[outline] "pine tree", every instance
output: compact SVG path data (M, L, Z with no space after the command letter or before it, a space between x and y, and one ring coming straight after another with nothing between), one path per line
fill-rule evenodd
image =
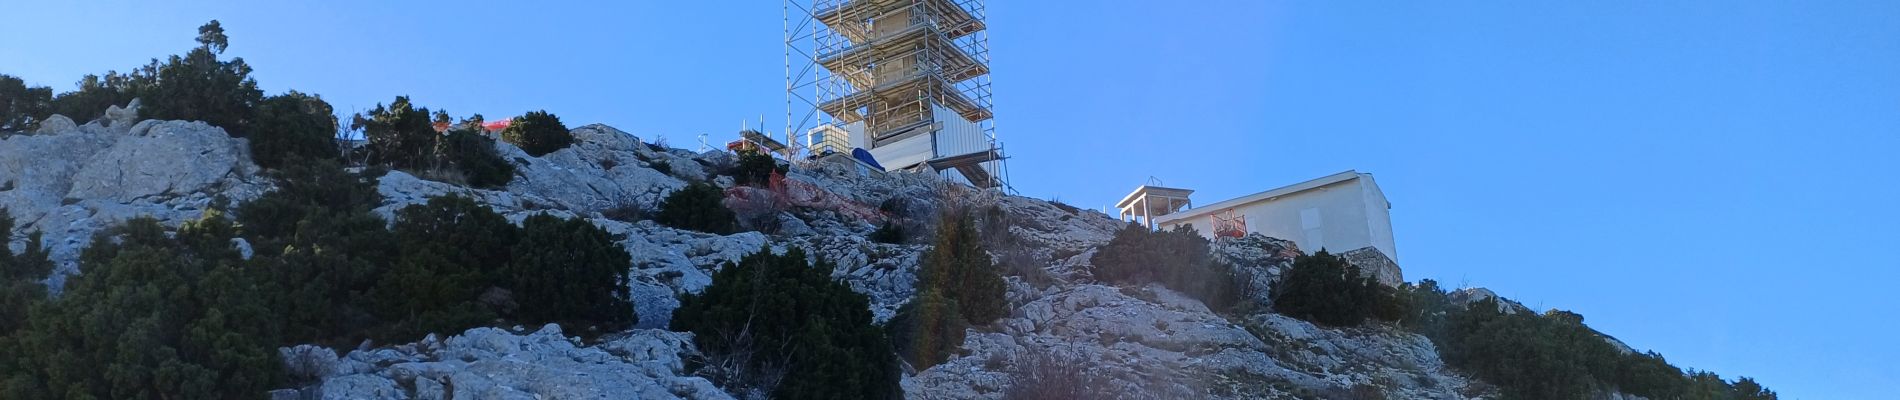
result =
M920 264L918 287L922 290L941 289L943 295L954 302L966 321L979 325L987 324L1008 314L1004 283L976 231L975 221L967 210L957 209L945 213L940 220L932 248L924 254Z

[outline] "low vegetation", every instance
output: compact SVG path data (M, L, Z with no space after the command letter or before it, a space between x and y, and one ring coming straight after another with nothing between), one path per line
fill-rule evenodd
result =
M43 86L31 87L26 85L24 81L15 76L0 74L0 136L4 136L7 132L22 131L29 131L37 129L39 120L46 117L51 109L52 89Z
M514 176L514 165L501 157L494 147L494 140L482 133L479 115L452 124L447 111L435 111L432 116L429 108L417 108L407 96L398 96L388 105L379 104L367 114L354 116L353 128L362 130L367 143L368 162L373 165L410 171L423 178L482 188L498 188L506 185ZM437 132L437 125L448 127L445 132Z
M1731 382L1705 371L1685 371L1669 364L1657 353L1622 353L1606 337L1585 325L1583 315L1554 309L1541 314L1503 311L1497 298L1487 298L1459 308L1436 283L1427 279L1416 286L1405 286L1403 296L1411 299L1403 325L1432 339L1446 363L1498 387L1506 399L1589 399L1612 390L1653 399L1724 399L1757 400L1778 398L1774 392L1745 377Z
M916 287L918 294L897 312L888 325L899 353L916 369L925 369L947 360L964 341L966 328L972 324L986 325L1008 314L1004 282L977 232L976 223L969 210L952 208L941 216L930 250L922 256Z
M1190 228L1183 227L1167 231L1155 231L1131 223L1122 229L1091 258L1096 278L1101 281L1122 284L1142 284L1156 282L1201 301L1212 310L1227 310L1247 302L1242 295L1243 291L1232 267L1213 258L1209 241Z
M0 397L187 398L253 397L277 385L281 376L276 347L311 342L351 347L367 337L385 341L411 341L428 332L447 334L497 322L534 324L558 321L576 332L621 330L637 321L628 292L628 254L604 231L583 220L532 215L518 228L487 207L466 198L442 197L399 210L393 231L370 209L381 202L372 173L351 174L330 161L295 162L273 173L279 188L241 207L235 222L214 210L170 233L151 218L134 219L98 234L79 260L82 273L68 280L62 295L50 301L33 289L51 267L35 238L26 254L0 258L10 290L0 301L0 343L11 349L28 349L0 359ZM252 244L256 254L246 260L232 243L238 238Z
M728 173L732 176L737 184L744 185L763 186L769 184L771 176L775 173L780 174L787 172L787 168L778 164L777 160L768 154L757 151L739 151L737 162Z
M833 267L829 262L808 263L804 251L794 248L779 256L766 248L761 248L758 252L726 265L713 275L713 283L697 295L684 295L671 321L670 330L693 332L696 345L706 356L696 367L731 392L757 391L779 399L890 399L902 396L898 383L900 372L888 338L872 321L868 298L830 277Z
M538 157L569 146L575 140L567 127L554 115L543 110L529 112L512 120L511 124L500 132L501 139L517 146L530 155Z
M1342 258L1322 250L1316 253L1297 257L1292 266L1281 278L1272 292L1272 303L1275 311L1293 317L1329 326L1355 326L1372 317L1390 322L1401 318L1405 308L1395 290L1379 283L1374 277Z
M660 224L675 228L718 234L730 234L739 230L735 213L724 205L724 192L718 188L709 184L696 182L672 193L662 201L654 220Z

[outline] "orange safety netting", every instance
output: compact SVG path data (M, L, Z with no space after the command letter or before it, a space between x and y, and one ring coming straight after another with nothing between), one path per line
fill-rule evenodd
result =
M758 188L739 186L727 189L725 193L731 204L741 205L765 203L769 200L769 206L780 211L793 206L829 210L873 223L880 223L886 218L881 211L807 182L789 179L782 174L775 171L770 176L767 187L762 192ZM760 199L767 195L770 199Z

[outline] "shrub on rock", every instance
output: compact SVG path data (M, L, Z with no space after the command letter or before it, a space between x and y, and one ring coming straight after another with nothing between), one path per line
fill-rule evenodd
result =
M724 205L724 193L717 187L703 183L693 183L668 195L663 201L658 212L653 218L656 222L670 227L719 234L729 234L737 231L737 222L735 213Z
M513 247L508 282L520 307L518 318L532 323L559 322L578 328L591 324L610 331L629 327L638 321L631 299L629 280L631 258L609 233L582 219L566 219L540 214L523 220L519 241Z
M286 341L298 343L320 342L356 344L378 321L370 314L374 307L370 291L397 257L396 240L387 228L387 222L370 210L382 202L373 175L350 173L332 161L297 161L293 158L285 167L271 173L278 188L238 208L238 219L244 236L257 252L252 262L278 313Z
M1130 224L1121 230L1091 258L1096 279L1107 282L1133 284L1157 282L1201 301L1211 309L1224 310L1241 304L1244 291L1232 267L1213 258L1209 241L1187 226L1168 231L1154 231L1140 225Z
M1398 301L1391 289L1380 284L1373 278L1342 258L1322 250L1316 253L1298 257L1273 290L1273 304L1276 311L1289 316L1326 325L1339 326L1356 325L1371 317L1378 316L1382 319L1396 319L1402 314L1395 305Z
M511 248L517 241L517 228L488 207L466 197L443 196L430 199L425 205L411 205L397 212L394 233L401 252L397 262L378 282L375 289L379 315L391 324L386 337L409 338L431 332L453 332L477 325L497 316L477 301L478 296L492 286L497 286L509 261Z
M0 362L0 374L6 375L5 398L252 398L275 386L282 374L276 353L275 316L261 291L247 276L240 257L231 244L236 228L212 211L203 219L184 225L172 238L156 220L141 217L97 235L80 258L82 273L70 279L62 295L32 314L29 325L7 338L11 355Z
M737 184L758 186L768 184L772 174L777 173L782 174L787 172L787 168L780 166L776 158L768 154L757 151L741 151L738 155L738 161L730 174Z
M829 262L807 263L804 251L794 248L781 255L772 254L768 247L714 273L713 283L697 295L684 295L671 321L670 330L693 332L695 343L708 360L699 369L712 372L729 392L760 390L780 399L891 399L901 397L897 359L890 353L891 345L882 330L872 324L868 298L830 277L833 267Z
M331 106L319 96L292 91L282 95L267 97L257 108L256 122L248 134L253 161L263 168L279 168L288 160L294 158L307 160L336 159L339 155L335 140L338 123Z
M427 108L416 108L407 96L399 96L386 107L380 103L365 116L357 116L356 124L362 128L370 152L369 163L389 166L394 168L415 170L430 166L438 134L435 130Z
M253 127L254 109L265 99L251 75L252 68L239 57L224 62L217 57L226 49L228 39L218 21L213 20L199 28L198 46L182 56L173 55L162 64L156 61L133 74L135 82L144 81L133 88L142 102L140 115L146 118L166 120L197 120L223 128L234 137L246 137Z
M453 171L459 174L464 184L471 187L492 189L504 187L512 180L516 167L501 157L495 148L494 140L476 131L463 129L455 129L441 137L437 152L439 159L438 168Z
M575 138L558 117L543 110L530 112L513 119L510 125L501 131L500 135L504 141L514 144L532 156L539 157L571 145Z

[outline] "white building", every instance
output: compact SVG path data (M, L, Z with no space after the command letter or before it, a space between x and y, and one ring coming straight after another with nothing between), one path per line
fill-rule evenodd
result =
M1181 206L1192 205L1185 199L1190 190L1142 186L1120 203L1124 220L1143 222L1152 228L1169 229L1188 225L1210 239L1221 236L1237 237L1252 233L1293 241L1304 251L1311 253L1323 249L1346 257L1362 268L1378 273L1382 281L1395 285L1402 281L1396 263L1398 255L1391 227L1390 204L1370 174L1349 170L1312 180L1184 210Z

